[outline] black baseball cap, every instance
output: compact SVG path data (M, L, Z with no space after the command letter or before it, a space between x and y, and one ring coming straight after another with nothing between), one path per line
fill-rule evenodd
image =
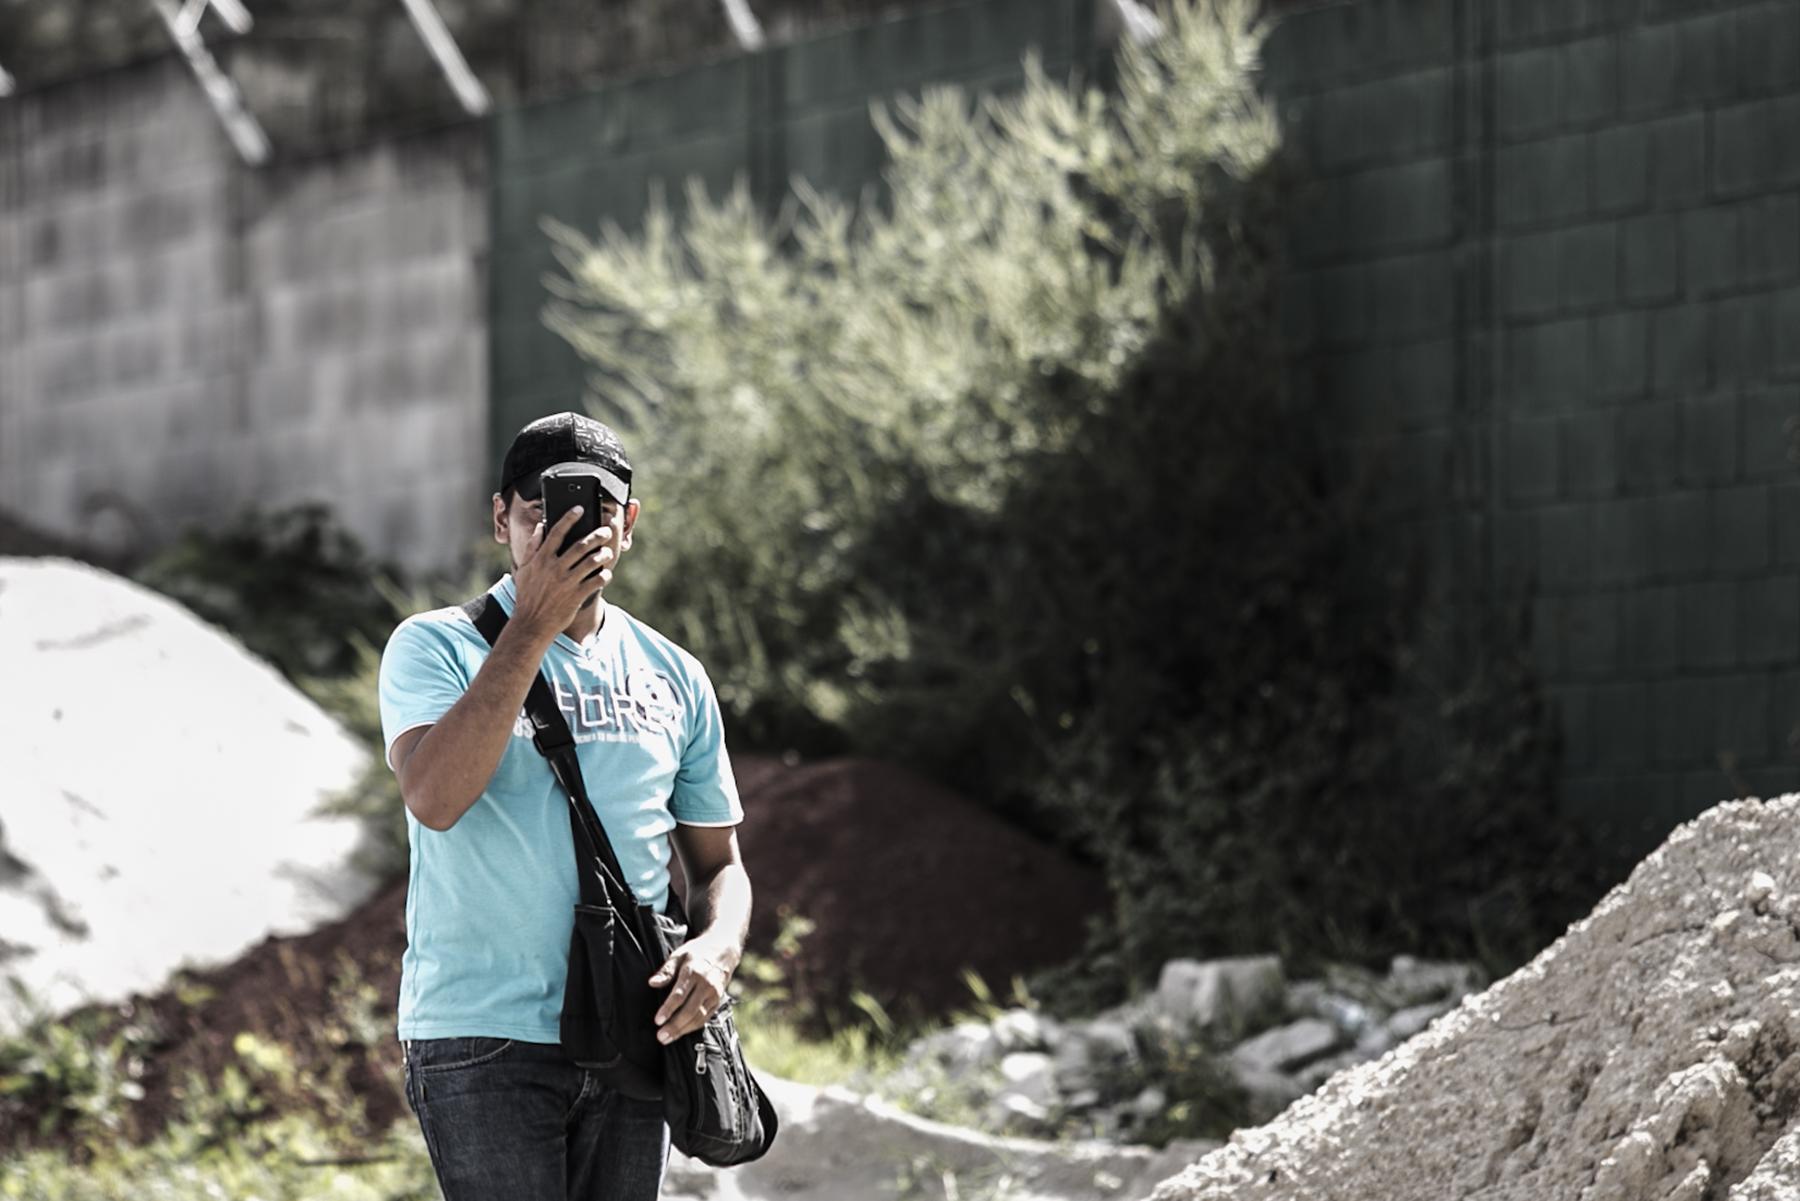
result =
M561 412L534 420L517 432L502 461L499 491L504 493L509 486L525 500L535 500L541 496L540 474L549 467L584 464L601 480L601 492L623 506L629 497L631 468L618 434L605 424L581 413Z

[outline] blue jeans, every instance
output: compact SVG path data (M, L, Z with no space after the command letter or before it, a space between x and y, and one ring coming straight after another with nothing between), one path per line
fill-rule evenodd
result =
M404 1040L405 1098L419 1120L444 1201L656 1201L667 1163L669 1136L660 1101L642 1101L619 1094L567 1059L559 1045L483 1036Z

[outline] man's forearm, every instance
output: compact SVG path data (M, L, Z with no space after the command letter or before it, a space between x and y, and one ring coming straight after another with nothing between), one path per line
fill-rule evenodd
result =
M512 736L514 723L550 642L521 623L509 622L461 698L425 733L400 771L401 792L408 807L429 829L448 830L472 806L486 788Z
M709 945L728 969L735 971L742 955L748 929L752 903L751 882L743 866L737 863L727 863L720 867L696 889L699 899L690 916L698 933L693 938Z

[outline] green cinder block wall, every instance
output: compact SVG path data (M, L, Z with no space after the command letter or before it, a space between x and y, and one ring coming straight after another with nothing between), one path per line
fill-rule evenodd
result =
M1425 542L1443 589L1529 597L1533 653L1566 737L1561 804L1633 854L1646 852L1677 823L1724 799L1800 789L1800 484L1783 425L1800 407L1800 145L1800 5L1781 0L1350 0L1288 12L1268 45L1269 84L1308 179L1283 285L1295 377L1306 402L1344 431L1345 458L1393 466L1387 529Z

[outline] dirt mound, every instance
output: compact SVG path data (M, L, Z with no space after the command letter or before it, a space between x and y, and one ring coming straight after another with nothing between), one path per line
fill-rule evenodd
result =
M805 940L796 973L811 996L842 996L858 980L888 1004L915 997L926 1008L967 1000L957 969L969 964L998 984L1017 971L1053 962L1077 948L1084 916L1104 902L1097 879L958 797L903 770L863 760L788 767L776 760L747 757L736 764L747 815L740 833L758 897L751 949L769 951L784 904L815 919L818 929ZM161 1130L179 1106L175 1089L192 1069L215 1081L225 1066L238 1062L232 1039L244 1030L288 1044L301 1071L322 1077L335 1068L363 1101L371 1135L405 1113L395 1022L404 934L405 878L387 881L355 912L302 936L267 938L227 965L186 972L155 996L136 995L118 1007L89 1007L105 1038L131 1022L161 1032L160 1045L146 1049L145 1094L130 1116L128 1136L140 1140ZM27 1144L34 1117L0 1097L0 1152ZM348 964L373 991L360 999L334 986ZM335 1000L358 1011L364 1021L329 1019Z
M971 967L1002 993L1013 975L1065 961L1083 945L1086 917L1102 912L1107 899L1099 876L970 802L899 767L867 760L846 759L788 768L777 760L749 757L735 765L747 815L739 837L757 897L750 942L760 949L772 944L784 905L816 922L792 970L794 990L805 997L839 1001L861 986L893 1011L936 1014L971 1000L959 969Z
M1769 801L1726 802L1682 826L1586 917L1524 968L1476 996L1382 1059L1339 1075L1264 1127L1236 1132L1226 1146L1159 1186L1155 1201L1440 1200L1478 1196L1487 1201L1567 1198L1571 1201L1765 1201L1800 1198L1800 926L1800 794Z
M350 864L366 833L352 818L316 814L321 801L357 778L369 752L313 701L241 644L168 598L120 576L67 559L0 556L0 657L7 686L0 694L0 728L5 728L9 786L0 797L0 976L53 1009L123 1000L136 990L155 989L182 963L228 963L268 934L295 935L350 913L371 895L375 882ZM0 992L0 1031L13 1031L26 1015L10 987Z

